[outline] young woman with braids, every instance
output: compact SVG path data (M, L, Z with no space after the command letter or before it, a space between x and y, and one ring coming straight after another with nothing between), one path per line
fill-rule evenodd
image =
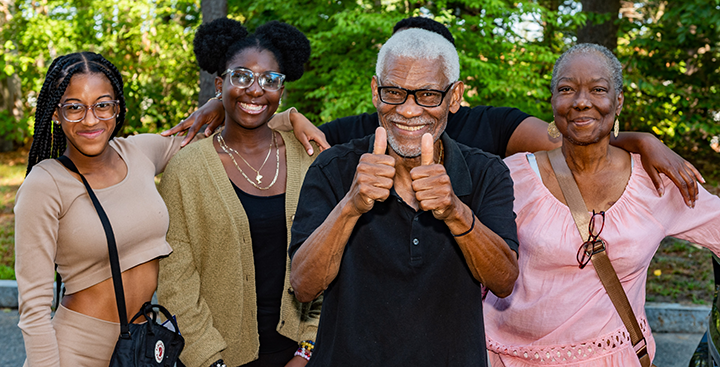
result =
M249 34L239 22L224 18L202 25L197 31L194 42L196 59L201 68L211 73L216 73L215 86L224 108L225 126L223 131L184 149L170 162L160 185L160 190L170 212L170 225L167 238L174 250L173 254L160 262L158 297L161 303L175 312L186 343L180 360L189 367L228 366L304 366L309 358L318 323L321 301L304 304L297 302L289 285L289 261L287 253L289 234L305 172L313 160L291 134L270 130L268 123L277 109L284 89L283 82L300 79L310 54L309 41L300 31L290 25L273 21L258 27L254 34Z
M83 52L58 57L51 65L38 98L34 138L30 153L27 177L17 193L15 212L16 273L19 292L20 327L23 333L27 355L26 366L107 366L120 331L105 234L97 213L78 175L67 170L56 158L62 154L70 158L92 187L112 223L120 258L128 316L132 317L144 302L151 300L157 284L158 260L172 251L165 239L169 215L154 183L154 176L163 170L170 157L179 149L181 140L146 134L123 138L115 138L124 123L125 107L122 78L116 67L97 53ZM55 266L65 283L66 293L52 320L51 307Z

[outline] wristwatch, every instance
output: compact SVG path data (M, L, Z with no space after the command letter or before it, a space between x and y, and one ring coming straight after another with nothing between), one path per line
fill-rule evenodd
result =
M228 366L224 363L223 359L220 359L210 365L210 367L226 367Z

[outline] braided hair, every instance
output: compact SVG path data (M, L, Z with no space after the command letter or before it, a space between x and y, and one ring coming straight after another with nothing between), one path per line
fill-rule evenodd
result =
M304 72L304 63L308 61L311 51L309 40L303 33L293 26L276 21L270 21L257 28L255 34L248 34L247 30L240 22L226 18L220 18L202 25L197 30L193 44L196 58L201 69L211 73L221 73L225 71L229 62L237 55L246 49L251 48L270 51L274 56L280 68L280 72L285 74L287 82L300 79Z
M105 75L113 87L116 99L120 101L119 113L116 119L116 126L112 134L111 139L116 136L123 126L126 110L126 106L124 97L122 76L116 67L102 56L91 52L81 52L60 56L53 61L48 70L41 90L37 100L33 142L30 150L26 175L29 174L34 165L45 159L60 157L66 149L66 137L60 125L52 123L52 117L73 76L78 75L94 73Z

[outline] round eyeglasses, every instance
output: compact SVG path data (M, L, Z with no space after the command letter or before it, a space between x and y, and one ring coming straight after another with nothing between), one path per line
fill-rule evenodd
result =
M453 81L444 91L431 89L423 89L409 90L401 87L385 86L378 86L378 94L381 102L391 105L400 105L405 103L409 95L413 95L415 99L416 104L423 107L436 107L442 104L445 96L455 83Z
M230 82L233 86L241 88L248 88L253 84L256 78L261 88L266 91L277 91L282 88L286 76L280 73L269 71L256 74L251 70L244 68L238 68L234 69L229 69L220 75L222 77L230 73Z
M119 100L112 100L110 101L104 101L98 102L89 106L79 103L70 103L58 104L58 107L63 118L69 122L79 122L85 119L88 109L92 110L94 116L99 120L109 120L115 118L119 112Z

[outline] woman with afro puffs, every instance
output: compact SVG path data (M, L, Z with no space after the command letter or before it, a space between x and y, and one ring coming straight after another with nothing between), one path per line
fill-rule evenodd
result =
M194 42L196 58L200 67L210 73L216 73L215 88L225 110L225 129L184 149L170 161L159 188L170 212L170 225L167 237L174 253L160 262L158 300L175 313L186 344L180 360L189 367L224 366L304 366L310 358L320 313L321 299L303 305L296 300L289 282L289 261L287 250L292 222L305 172L313 160L291 133L274 131L267 125L279 106L285 82L299 79L304 72L303 65L310 57L310 45L305 35L292 26L275 21L264 24L251 35L238 21L222 18L203 25L197 31Z

